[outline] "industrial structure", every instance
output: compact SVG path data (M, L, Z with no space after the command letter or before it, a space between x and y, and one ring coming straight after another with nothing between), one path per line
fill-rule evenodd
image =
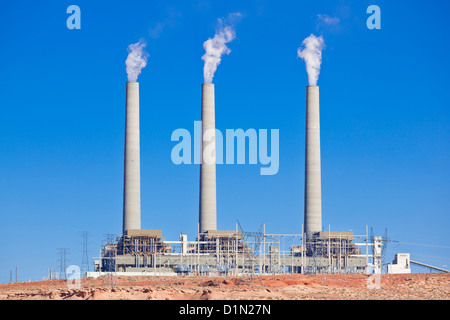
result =
M215 141L215 107L214 84L210 83L206 83L202 85L201 108L202 131L201 148L201 153L200 157L201 161L200 168L200 188L199 221L200 231L217 230L216 215L216 164Z
M304 215L305 233L311 235L314 233L322 231L322 211L321 188L321 168L320 145L320 126L319 103L319 86L308 86L306 93L306 106L305 161L305 180Z
M141 229L141 223L140 174L140 141L139 118L139 82L127 82L126 87L126 109L125 132L124 168L123 209L123 231L124 235L129 229Z
M257 232L245 232L238 228L234 231L210 231L198 234L196 240L188 241L186 234L181 234L178 241L166 241L159 230L135 230L117 238L115 242L106 244L103 248L101 260L96 260L95 271L88 274L91 276L98 276L105 273L111 273L133 275L238 275L286 274L297 273L381 273L381 251L375 249L383 244L380 236L370 243L368 235L355 235L351 232L320 232L313 239L297 234L267 234L264 226Z
M382 237L369 237L367 226L365 235L356 235L351 232L331 232L330 228L325 232L322 227L319 95L319 86L308 86L306 92L305 191L304 225L299 234L267 234L264 225L256 232L247 232L239 225L232 231L217 230L215 138L215 110L214 83L202 84L201 101L202 137L200 176L198 232L194 240L188 240L187 234L180 234L179 240L173 241L166 240L161 230L140 230L140 219L139 112L139 82L128 82L126 89L125 160L124 167L123 234L115 239L110 239L102 248L100 257L95 262L95 271L88 273L88 276L97 276L108 273L135 275L244 275L299 273L381 273L382 265L381 261L383 241Z

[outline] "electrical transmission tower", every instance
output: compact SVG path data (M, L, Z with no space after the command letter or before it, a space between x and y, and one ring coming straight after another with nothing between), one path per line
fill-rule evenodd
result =
M382 240L382 244L381 259L382 266L386 265L386 274L387 272L387 266L385 262L386 254L389 241L390 243L390 239L388 236L388 232L386 227Z
M117 281L115 275L114 277L112 271L115 271L115 253L113 256L109 256L109 252L107 257L105 254L106 253L105 248L105 247L114 243L115 235L113 234L106 234L106 245L102 247L104 251L102 255L102 258L106 258L107 267L106 268L107 273L105 277L103 279L102 284L108 286L112 288L116 286L117 286Z
M84 275L89 271L89 267L88 248L88 236L89 232L87 231L82 231L82 240L83 238L82 247L82 255L81 270L83 275Z
M374 242L374 232L373 227L370 227L369 242L371 244L375 243ZM371 253L373 257L374 254L374 246L371 247Z
M57 261L58 265L57 269L59 272L59 278L62 279L60 278L66 279L66 271L68 259L67 260L68 249L66 248L59 248L58 250L57 257L58 257Z

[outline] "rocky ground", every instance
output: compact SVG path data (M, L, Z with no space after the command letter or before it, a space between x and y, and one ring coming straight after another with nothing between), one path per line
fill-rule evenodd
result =
M177 277L117 277L113 278L103 277L96 279L82 279L79 288L68 288L66 280L53 280L32 282L0 284L0 300L307 300L341 299L348 300L412 300L450 300L450 274L439 273L427 274L381 275L379 286L375 280L371 282L368 275L271 275L248 277L197 277L193 276Z

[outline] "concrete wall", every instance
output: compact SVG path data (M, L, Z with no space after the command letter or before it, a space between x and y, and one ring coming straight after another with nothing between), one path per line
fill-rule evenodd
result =
M179 275L173 272L167 272L162 274L161 272L141 271L137 271L139 272L87 272L86 275L89 278L97 278L101 276L111 275L116 276L128 276L132 277L137 276L162 276L160 275L167 276L177 276Z

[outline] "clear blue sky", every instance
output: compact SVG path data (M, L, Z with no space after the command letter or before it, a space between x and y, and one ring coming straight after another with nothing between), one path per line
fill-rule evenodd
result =
M411 243L438 245L446 248L391 244L388 262L395 252L411 252L412 259L440 266L450 263L450 237L448 232L450 199L450 114L448 16L450 6L447 1L274 1L264 0L242 1L47 1L19 1L4 3L0 12L0 222L0 282L9 282L9 271L18 266L19 280L39 280L57 266L57 248L69 248L69 264L81 264L81 230L90 231L89 254L96 257L105 234L120 234L122 226L122 197L125 94L127 46L141 39L147 40L148 64L139 75L141 107L141 171L142 229L162 229L167 240L177 240L181 231L193 240L197 232L199 167L195 165L176 166L171 161L171 132L179 127L193 130L194 121L200 120L200 96L203 79L203 42L214 35L217 19L239 11L244 15L236 27L236 39L227 46L233 51L224 57L215 74L216 98L216 125L218 129L280 129L280 170L275 176L259 176L260 165L220 165L217 170L218 228L234 230L237 219L246 230L256 231L263 222L270 233L299 233L303 222L305 91L307 79L304 63L295 56L302 40L312 33L324 36L325 46L320 76L323 207L323 225L337 231L365 232L366 225L373 227L376 235L382 235L387 227L390 239ZM67 8L72 3L81 7L81 31L66 28ZM381 7L381 30L368 30L366 8L372 3ZM338 23L328 24L318 18L319 14L338 19Z

